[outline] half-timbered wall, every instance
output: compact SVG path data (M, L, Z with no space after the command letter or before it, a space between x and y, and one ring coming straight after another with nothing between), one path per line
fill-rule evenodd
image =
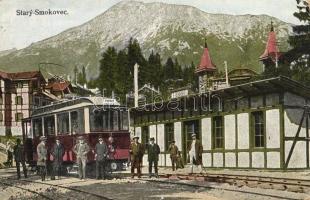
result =
M309 119L307 119L306 115L304 119L301 124L301 122L304 110L302 107L310 103L308 99L308 102L306 99L291 93L284 93L284 106L285 108L283 113L284 127L284 136L285 134L284 143L284 148L285 152L284 159L285 163L287 163L287 168L309 168L309 155L310 147L309 149L310 144L309 135L309 125L307 131L307 123L309 124ZM298 136L296 135L300 125L301 125L300 130Z

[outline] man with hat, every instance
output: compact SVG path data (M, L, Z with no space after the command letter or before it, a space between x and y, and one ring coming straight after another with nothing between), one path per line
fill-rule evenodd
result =
M170 154L171 161L172 165L172 170L174 171L176 170L176 166L178 154L178 148L175 144L175 143L174 139L169 146L168 151Z
M86 177L86 171L87 155L90 149L87 143L84 142L84 138L81 136L79 136L78 139L79 142L75 145L73 151L76 155L77 162L78 166L79 178L81 179L85 179Z
M27 179L27 170L25 162L25 156L24 147L21 143L21 139L20 141L19 137L16 141L17 144L13 147L13 152L16 164L17 174L17 179L20 179L21 175L20 174L20 164L22 164L23 171L25 179L26 177Z
M202 169L202 157L203 147L201 143L197 138L196 140L196 134L194 133L190 136L192 136L192 141L188 149L189 149L189 154L191 166L191 171L193 174L193 165L201 165L201 171Z
M60 138L58 137L56 137L56 143L55 143L51 152L51 153L53 157L53 167L51 180L55 180L55 176L57 173L58 179L60 179L62 167L64 153L65 153L63 145L60 142Z
M41 142L38 144L37 149L37 158L38 156L37 163L38 171L41 177L41 180L44 181L45 181L46 172L46 168L47 152L46 142L47 140L45 136L41 136L40 139Z
M158 177L158 161L160 152L160 148L155 142L155 140L153 136L151 139L150 137L150 142L147 146L148 157L149 167L149 176L151 179L152 173L152 167L154 163L155 176Z
M141 164L140 166L142 155L144 154L143 149L144 149L141 143L138 142L139 138L140 137L136 136L134 138L133 136L133 141L130 145L129 151L131 156L131 174L133 179L134 177L134 169L137 168L138 179L139 178L141 177Z
M98 179L102 178L102 174L104 179L106 178L106 173L105 169L106 165L106 160L108 153L108 149L106 143L104 142L102 137L99 137L98 142L95 147L95 151L96 169L96 179Z

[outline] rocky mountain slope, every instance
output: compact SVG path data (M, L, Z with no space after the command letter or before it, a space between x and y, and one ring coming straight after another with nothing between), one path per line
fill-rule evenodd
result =
M222 70L224 60L227 61L230 69L234 68L247 67L258 71L262 70L258 58L264 50L270 26L270 22L273 21L279 44L280 50L285 51L288 47L287 41L288 35L291 30L290 25L275 18L264 15L243 15L239 16L219 14L209 14L194 7L161 3L144 3L133 1L125 1L115 5L105 12L84 24L67 30L55 36L33 44L23 49L0 54L0 70L11 71L22 71L38 69L38 63L49 62L60 64L66 67L64 68L49 65L41 66L43 70L58 74L73 74L74 66L86 66L89 78L98 75L98 62L102 51L109 46L113 46L119 49L125 47L130 37L137 38L146 56L153 50L161 54L164 62L166 58L170 56L178 58L179 62L183 64L198 63L202 52L205 38L207 39L210 52L215 64Z

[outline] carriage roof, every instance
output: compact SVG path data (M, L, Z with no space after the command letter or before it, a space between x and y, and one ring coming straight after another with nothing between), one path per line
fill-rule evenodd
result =
M40 115L45 115L62 112L65 111L70 110L87 107L90 106L94 106L99 108L114 107L120 107L120 103L116 101L116 99L101 97L82 97L78 98L69 100L65 100L54 102L52 104L40 107L37 108L33 110L31 117L42 116Z

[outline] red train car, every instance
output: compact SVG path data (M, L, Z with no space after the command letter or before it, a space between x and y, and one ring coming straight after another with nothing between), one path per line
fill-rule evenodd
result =
M92 150L88 153L88 162L90 163L94 161L94 153L93 151L100 135L102 136L107 144L113 147L114 151L111 151L109 157L112 168L120 168L127 164L129 156L130 135L129 130L129 114L127 108L119 104L116 100L102 97L84 97L71 100L66 100L58 102L45 106L34 109L31 117L23 120L23 138L27 155L27 161L35 166L37 157L36 150L37 145L39 142L39 138L43 135L47 137L47 146L50 151L55 143L55 138L59 137L61 142L64 146L65 152L63 159L65 164L72 165L76 159L75 155L72 150L77 141L77 136L83 136ZM48 161L53 159L49 156Z

